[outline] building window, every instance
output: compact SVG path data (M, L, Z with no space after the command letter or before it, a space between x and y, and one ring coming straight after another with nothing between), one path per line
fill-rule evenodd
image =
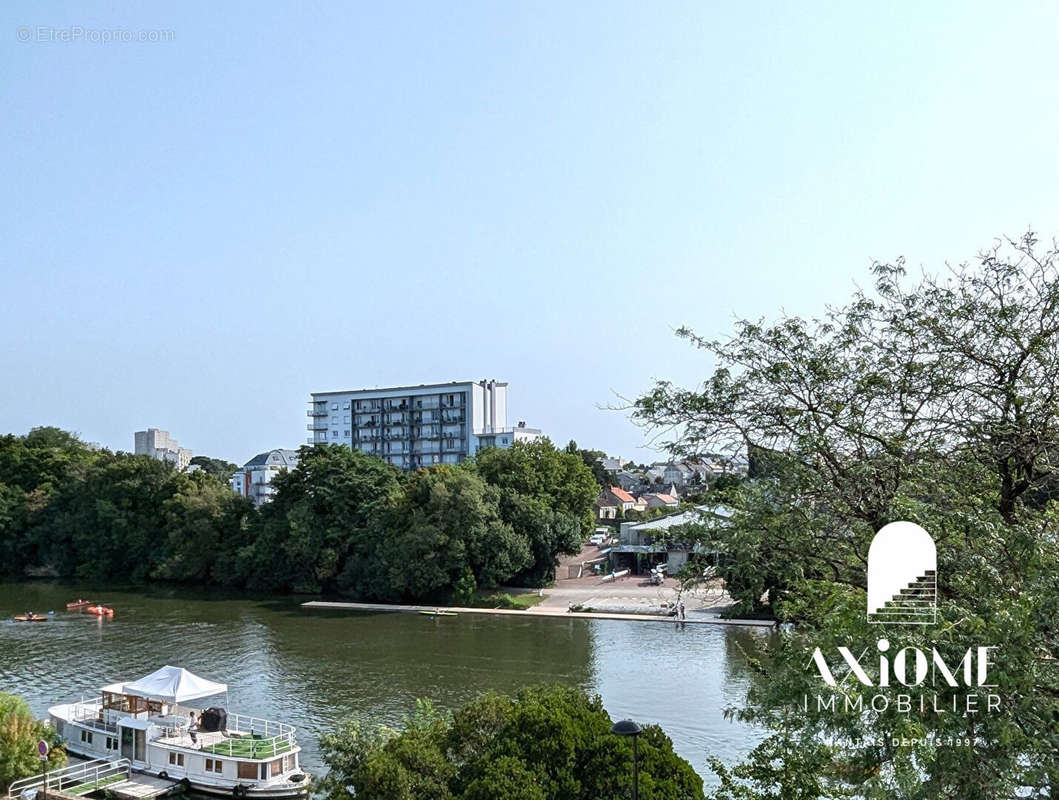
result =
M222 774L222 760L207 758L205 761L205 768L206 772L212 772L218 774Z
M181 767L185 766L184 765L184 753L169 752L169 764Z
M349 410L350 408L350 403L351 402L347 401L343 403L343 409L345 410Z
M332 430L332 438L338 438L339 433L338 432L337 430Z
M351 435L351 434L350 430L346 429L348 430L344 430L344 436L345 438L349 438Z
M343 422L346 424L350 424L350 416L346 414L343 418Z

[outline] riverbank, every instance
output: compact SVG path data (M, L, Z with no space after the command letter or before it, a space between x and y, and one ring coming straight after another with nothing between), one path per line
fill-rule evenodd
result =
M645 622L666 622L672 624L680 622L695 625L723 625L773 627L775 623L767 620L739 619L728 619L713 615L691 615L681 622L674 616L630 613L572 611L539 606L523 610L494 608L496 609L456 606L431 606L323 601L309 601L301 604L303 608L353 611L358 612L427 613L437 611L455 614L532 617L536 618L597 619Z

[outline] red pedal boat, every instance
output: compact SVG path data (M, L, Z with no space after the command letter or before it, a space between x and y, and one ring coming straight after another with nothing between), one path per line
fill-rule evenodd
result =
M100 605L92 605L85 608L87 613L102 617L112 617L114 614L114 609L112 608Z

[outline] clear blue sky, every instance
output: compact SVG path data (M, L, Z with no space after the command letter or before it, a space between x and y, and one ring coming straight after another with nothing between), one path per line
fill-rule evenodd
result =
M57 3L13 2L0 8L0 170L0 431L55 423L113 448L132 449L135 428L162 426L195 451L242 462L263 449L303 443L309 391L487 377L509 380L511 417L545 429L554 438L650 461L642 434L621 415L597 407L643 391L659 376L690 384L706 376L711 363L671 335L684 322L709 335L727 332L734 315L814 314L868 280L869 261L902 255L932 270L1031 224L1047 237L1059 232L1058 7L1048 3L686 3ZM37 28L174 32L167 43L60 41Z

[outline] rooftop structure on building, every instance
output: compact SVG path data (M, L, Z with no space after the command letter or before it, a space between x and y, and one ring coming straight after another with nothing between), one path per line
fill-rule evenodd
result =
M178 442L170 436L168 431L155 428L148 428L142 431L136 431L134 435L134 454L139 455L146 455L152 458L172 464L176 469L183 471L187 468L193 455L190 449L180 447Z
M479 380L367 389L312 393L308 413L311 444L341 444L366 454L377 456L400 468L408 470L440 464L458 463L487 447L509 447L517 441L531 441L542 436L540 429L530 428L523 422L512 428L507 427L508 383L495 380Z

